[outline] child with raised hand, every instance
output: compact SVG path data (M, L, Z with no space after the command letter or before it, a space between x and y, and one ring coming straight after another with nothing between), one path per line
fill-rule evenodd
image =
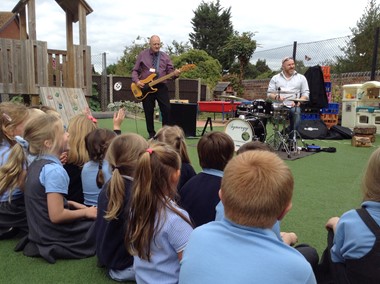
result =
M17 143L15 139L16 136L21 136L23 132L25 123L29 116L29 111L25 105L9 102L2 102L0 105L0 239L4 239L11 238L21 231L23 234L27 234L27 224L23 194L22 190L18 181L19 177L9 172L9 166L4 167L10 158L10 154L12 149Z
M123 122L126 115L126 111L124 108L120 108L118 111L113 114L113 129L116 134L119 135L121 134L121 126Z
M353 209L346 212L340 217L333 217L328 220L325 227L334 234L329 235L330 242L327 247L332 251L328 251L331 263L330 272L337 283L380 283L380 181L380 148L378 148L370 156L362 182L362 189L363 201L360 209Z
M85 163L81 172L81 180L83 188L84 200L84 204L88 206L97 206L98 196L102 187L111 177L111 171L108 163L105 157L106 152L111 141L116 137L116 133L111 130L103 128L98 128L89 133L85 137L85 145L89 155L89 161Z
M27 170L24 195L29 232L26 239L21 240L16 250L24 249L24 254L28 256L41 256L50 263L55 263L56 259L81 258L95 255L95 243L91 236L97 209L93 207L87 207L76 202L66 200L64 196L68 193L69 178L59 159L61 153L67 149L68 139L68 134L64 129L62 121L57 116L47 114L37 117L26 124L24 132L24 139L28 144L28 152L38 155ZM26 159L27 152L23 158Z
M125 209L130 198L132 187L132 183L138 157L147 149L148 145L147 140L138 134L131 133L118 136L113 139L107 151L106 159L113 170L111 179L105 184L98 197L98 211L95 228L96 240L96 252L98 259L98 263L106 268L110 277L115 280L120 281L135 280L135 274L133 268L133 256L130 255L124 245L126 214Z
M178 153L169 145L157 142L152 144L140 157L137 164L127 218L127 231L125 240L129 251L134 257L134 265L137 283L178 283L180 261L182 257L182 253L187 243L189 236L193 229L187 212L183 210L173 201L177 192L177 186L179 179L181 162Z
M222 220L208 223L194 229L183 255L181 265L179 283L284 283L295 284L316 283L315 277L310 265L298 251L278 239L272 228L276 221L282 219L292 207L292 198L294 183L293 176L289 168L284 161L275 154L267 151L247 151L233 158L225 168L219 194L225 208L225 216Z
M177 151L181 158L181 173L180 180L178 184L178 190L192 177L196 175L194 168L192 167L187 148L184 132L181 127L174 125L176 126L163 126L156 134L153 138L154 140L164 142L173 147Z

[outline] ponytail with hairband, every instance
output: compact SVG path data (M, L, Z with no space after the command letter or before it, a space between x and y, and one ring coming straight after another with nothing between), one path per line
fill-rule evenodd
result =
M29 147L29 142L24 139L23 137L19 136L15 136L15 141L22 147L24 151L28 151Z

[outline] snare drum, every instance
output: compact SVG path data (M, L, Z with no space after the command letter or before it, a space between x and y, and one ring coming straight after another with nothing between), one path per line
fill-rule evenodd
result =
M231 137L234 142L236 152L242 145L246 143L254 140L258 140L264 143L266 136L266 130L262 121L254 116L254 118L242 120L244 119L238 119L238 118L230 120L227 124L225 128L225 133Z
M253 115L259 117L268 118L271 116L273 108L272 106L272 102L261 100L263 99L260 99L253 101L252 106Z
M253 112L253 108L252 101L242 101L238 106L237 104L236 111L236 117L240 117L242 114L245 118L245 116L251 116Z
M282 122L288 120L289 118L290 109L282 105L281 107L275 108L273 110L273 114L272 119L278 122Z
M272 107L274 111L278 109L282 109L284 106L284 104L280 102L272 102Z

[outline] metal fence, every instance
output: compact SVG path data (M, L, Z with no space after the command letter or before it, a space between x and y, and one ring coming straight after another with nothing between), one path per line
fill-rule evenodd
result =
M106 56L106 53L100 53L98 54L92 54L91 59L92 64L93 68L93 73L103 74L102 73L105 68L106 68L105 63L107 63L103 60Z
M346 37L341 37L306 43L299 43L295 42L291 44L280 47L264 50L256 50L251 59L251 63L255 64L259 58L261 60L266 60L267 65L274 71L279 70L281 66L281 62L282 58L293 55L294 50L296 54L295 59L303 62L305 67L309 67L317 65L331 65L336 62L336 57L344 55L342 48L346 47L350 40L351 36L344 36ZM92 54L92 63L96 72L100 74L106 66L103 66L103 57L106 53Z
M341 56L344 55L342 48L347 46L347 45L350 40L350 36L336 38L306 43L299 43L295 42L292 44L276 48L264 50L256 50L252 57L251 61L252 65L256 63L258 59L262 60L266 60L266 64L274 71L279 70L281 66L281 61L283 57L294 56L293 50L295 52L295 60L303 62L305 67L309 67L317 65L331 65L336 62L337 56Z

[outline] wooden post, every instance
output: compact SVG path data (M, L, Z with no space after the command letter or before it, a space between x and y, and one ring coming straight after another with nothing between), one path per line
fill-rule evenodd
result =
M87 45L87 41L86 24L86 11L82 4L79 2L78 12L79 22L79 41L80 45Z
M179 94L179 78L176 78L175 81L175 99L178 100L180 99Z
M26 40L28 34L26 30L27 29L26 20L26 15L25 8L21 10L19 14L20 28L20 40Z
M107 107L107 79L106 60L106 54L104 51L102 58L102 66L101 85L101 109L102 111L106 111Z
M35 0L29 0L28 3L28 27L29 33L28 31L29 37L29 39L33 40L37 40L36 31L36 23L35 4Z
M201 99L201 80L202 79L198 78L198 84L197 97L197 101L200 101Z
M70 13L66 13L66 37L67 55L66 59L67 61L67 70L66 75L64 79L64 86L73 88L75 86L74 77L75 72L74 67L74 58L73 37L73 29L72 24L73 20L71 15Z

